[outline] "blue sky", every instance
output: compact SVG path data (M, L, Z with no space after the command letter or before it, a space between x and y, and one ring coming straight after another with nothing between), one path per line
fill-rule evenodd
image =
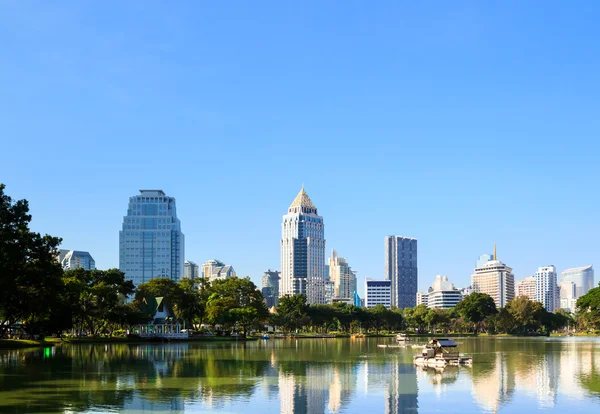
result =
M25 2L8 0L0 4L0 141L0 178L11 196L30 200L34 230L64 238L63 247L90 251L100 268L118 267L118 235L129 197L142 188L159 188L175 198L186 239L186 258L200 263L214 257L234 265L239 275L250 275L257 284L264 269L279 268L280 220L303 183L325 221L328 250L335 248L357 271L361 288L365 276L383 277L383 236L396 234L419 238L419 288L427 288L437 274L447 275L458 286L468 285L476 257L498 243L499 258L513 268L517 279L534 273L538 266L553 264L560 269L599 262L599 209L600 55L598 51L600 5L593 1L438 2L434 5L411 2L151 2Z

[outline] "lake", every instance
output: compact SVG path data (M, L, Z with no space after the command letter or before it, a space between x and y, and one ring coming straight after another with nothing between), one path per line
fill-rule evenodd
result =
M65 345L47 349L21 350L0 350L0 412L27 413L87 412L91 413L122 412L204 413L209 412L249 413L429 413L526 412L531 411L600 413L600 340L592 338L456 338L461 352L474 354L473 367L451 367L441 370L417 368L412 364L413 349L385 349L376 347L378 343L393 343L393 338L347 339L277 339L243 342L156 344Z

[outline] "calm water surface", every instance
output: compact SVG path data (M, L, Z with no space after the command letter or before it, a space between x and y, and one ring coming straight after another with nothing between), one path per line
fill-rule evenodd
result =
M30 350L0 351L0 412L28 413L89 412L132 412L198 413L213 412L252 413L412 413L497 412L515 413L531 411L600 413L600 340L583 338L457 338L461 351L474 354L475 361L472 367L448 368L442 371L419 369L412 365L413 349L384 349L376 347L378 343L392 343L388 338L371 339L313 339L256 341L245 343L146 345L68 345L46 350Z

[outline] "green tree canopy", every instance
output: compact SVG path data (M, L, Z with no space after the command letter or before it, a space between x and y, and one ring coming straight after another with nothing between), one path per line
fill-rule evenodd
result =
M9 328L18 321L25 321L30 329L37 331L32 333L41 333L43 322L48 320L60 302L63 285L61 280L62 269L56 258L56 250L62 239L33 232L29 229L31 217L27 200L14 201L4 192L5 186L0 183L0 337L4 336Z
M486 294L475 292L473 292L457 304L456 309L458 313L465 321L476 324L485 320L488 316L495 315L497 311L495 303L492 297Z

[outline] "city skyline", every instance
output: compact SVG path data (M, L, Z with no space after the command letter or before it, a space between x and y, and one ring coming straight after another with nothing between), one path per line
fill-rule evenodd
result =
M138 188L160 188L176 198L186 240L186 258L200 264L216 256L234 265L239 275L249 275L257 286L265 269L279 269L280 216L303 181L327 222L326 243L344 254L357 272L359 290L367 277L382 278L381 237L401 233L419 239L419 291L437 274L447 275L457 287L468 286L476 257L489 251L494 240L501 247L501 259L512 266L518 280L535 273L538 267L552 262L558 270L600 263L598 194L595 190L600 173L598 131L599 55L594 53L597 3L579 7L529 3L420 5L383 2L378 7L295 4L228 8L220 3L155 6L141 10L132 4L104 2L88 7L57 8L50 4L7 3L0 17L0 26L7 45L0 53L0 74L6 83L0 113L5 158L0 166L0 176L14 199L29 199L35 231L63 237L63 247L91 252L98 268L119 267L116 230L121 224L124 201ZM66 196L58 187L68 179L77 196ZM200 164L182 161L189 153L202 160ZM547 203L547 193L553 193L560 202ZM325 16L337 16L334 31Z

